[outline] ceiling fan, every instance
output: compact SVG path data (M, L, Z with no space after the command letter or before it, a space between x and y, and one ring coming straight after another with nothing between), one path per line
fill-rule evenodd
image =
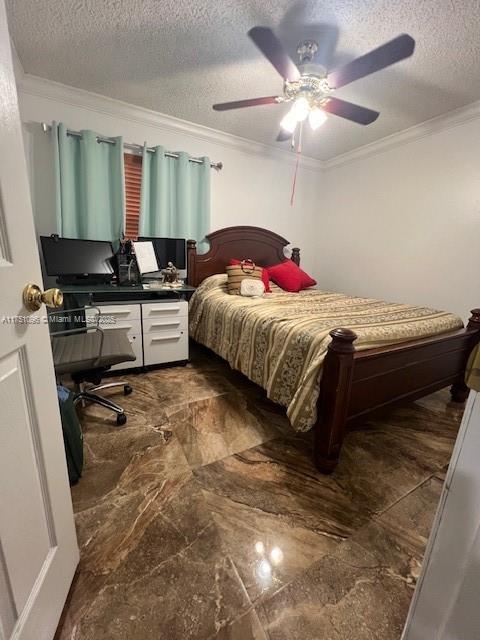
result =
M326 112L363 125L368 125L378 118L379 112L342 100L331 95L333 91L349 83L378 71L412 55L415 47L415 41L410 35L403 34L362 56L329 73L324 66L313 61L319 45L313 40L307 40L298 45L299 64L295 64L271 29L266 27L254 27L247 33L254 43L272 64L284 80L283 96L269 96L212 105L214 110L221 111L270 104L293 103L291 108L280 122L281 129L276 141L285 141L292 137L298 124L308 119L311 129L315 130L327 120Z

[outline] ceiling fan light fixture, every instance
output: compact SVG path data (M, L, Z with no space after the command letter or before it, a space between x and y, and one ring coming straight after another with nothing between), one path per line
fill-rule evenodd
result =
M304 121L307 117L310 111L310 106L306 97L300 96L294 102L290 112L297 122Z
M324 124L327 119L327 115L323 110L316 106L310 110L308 117L310 126L314 131Z
M297 125L297 120L295 116L291 109L283 118L280 123L281 128L285 131L289 133L293 133Z

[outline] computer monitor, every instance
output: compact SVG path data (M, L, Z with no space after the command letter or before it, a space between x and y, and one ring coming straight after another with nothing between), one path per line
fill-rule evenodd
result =
M48 276L56 276L58 281L64 283L80 283L85 280L101 282L107 282L112 279L114 271L111 260L115 254L111 242L103 241L62 238L55 235L51 236L41 236L40 238L45 269Z
M159 268L164 269L167 265L168 262L172 262L179 271L179 276L182 280L186 278L186 243L185 239L175 238L143 237L139 237L138 241L151 241L153 245Z

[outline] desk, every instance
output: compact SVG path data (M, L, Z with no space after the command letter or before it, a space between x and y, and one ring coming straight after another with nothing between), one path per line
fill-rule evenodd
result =
M144 285L124 286L120 286L105 284L103 285L57 285L63 293L65 309L79 307L88 304L94 304L106 302L121 302L148 301L170 299L180 299L188 301L194 292L196 288L185 285L181 287L173 289L150 289L144 288Z
M104 320L100 319L100 327L104 330L116 328L125 328L137 360L114 366L112 370L147 366L152 365L188 361L188 301L195 290L192 286L184 286L173 289L148 289L142 285L128 286L100 285L65 285L60 287L64 295L64 310L93 305L99 308ZM98 314L95 310L86 308L84 323Z

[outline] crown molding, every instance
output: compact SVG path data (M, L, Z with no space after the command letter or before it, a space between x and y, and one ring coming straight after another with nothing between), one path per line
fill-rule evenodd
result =
M476 120L480 118L480 100L435 117L416 125L345 153L323 162L323 169L328 170L349 164L356 161L382 153L409 143L415 142L445 130Z
M266 157L294 165L296 161L296 155L292 152L230 134L118 100L32 75L24 73L17 81L19 93L35 96L78 107L166 131L176 133L180 132L191 137L247 154ZM320 160L301 155L300 165L304 168L316 171L322 171L324 163ZM211 160L222 160L220 157Z
M96 112L166 131L176 133L180 132L193 138L215 144L233 150L251 155L266 157L294 165L296 161L296 155L292 152L230 134L108 97L28 74L24 73L17 56L17 83L19 92L90 110ZM303 168L318 172L326 171L364 159L422 139L451 128L476 120L480 118L480 100L441 115L353 150L324 161L306 156L300 156L300 164Z

